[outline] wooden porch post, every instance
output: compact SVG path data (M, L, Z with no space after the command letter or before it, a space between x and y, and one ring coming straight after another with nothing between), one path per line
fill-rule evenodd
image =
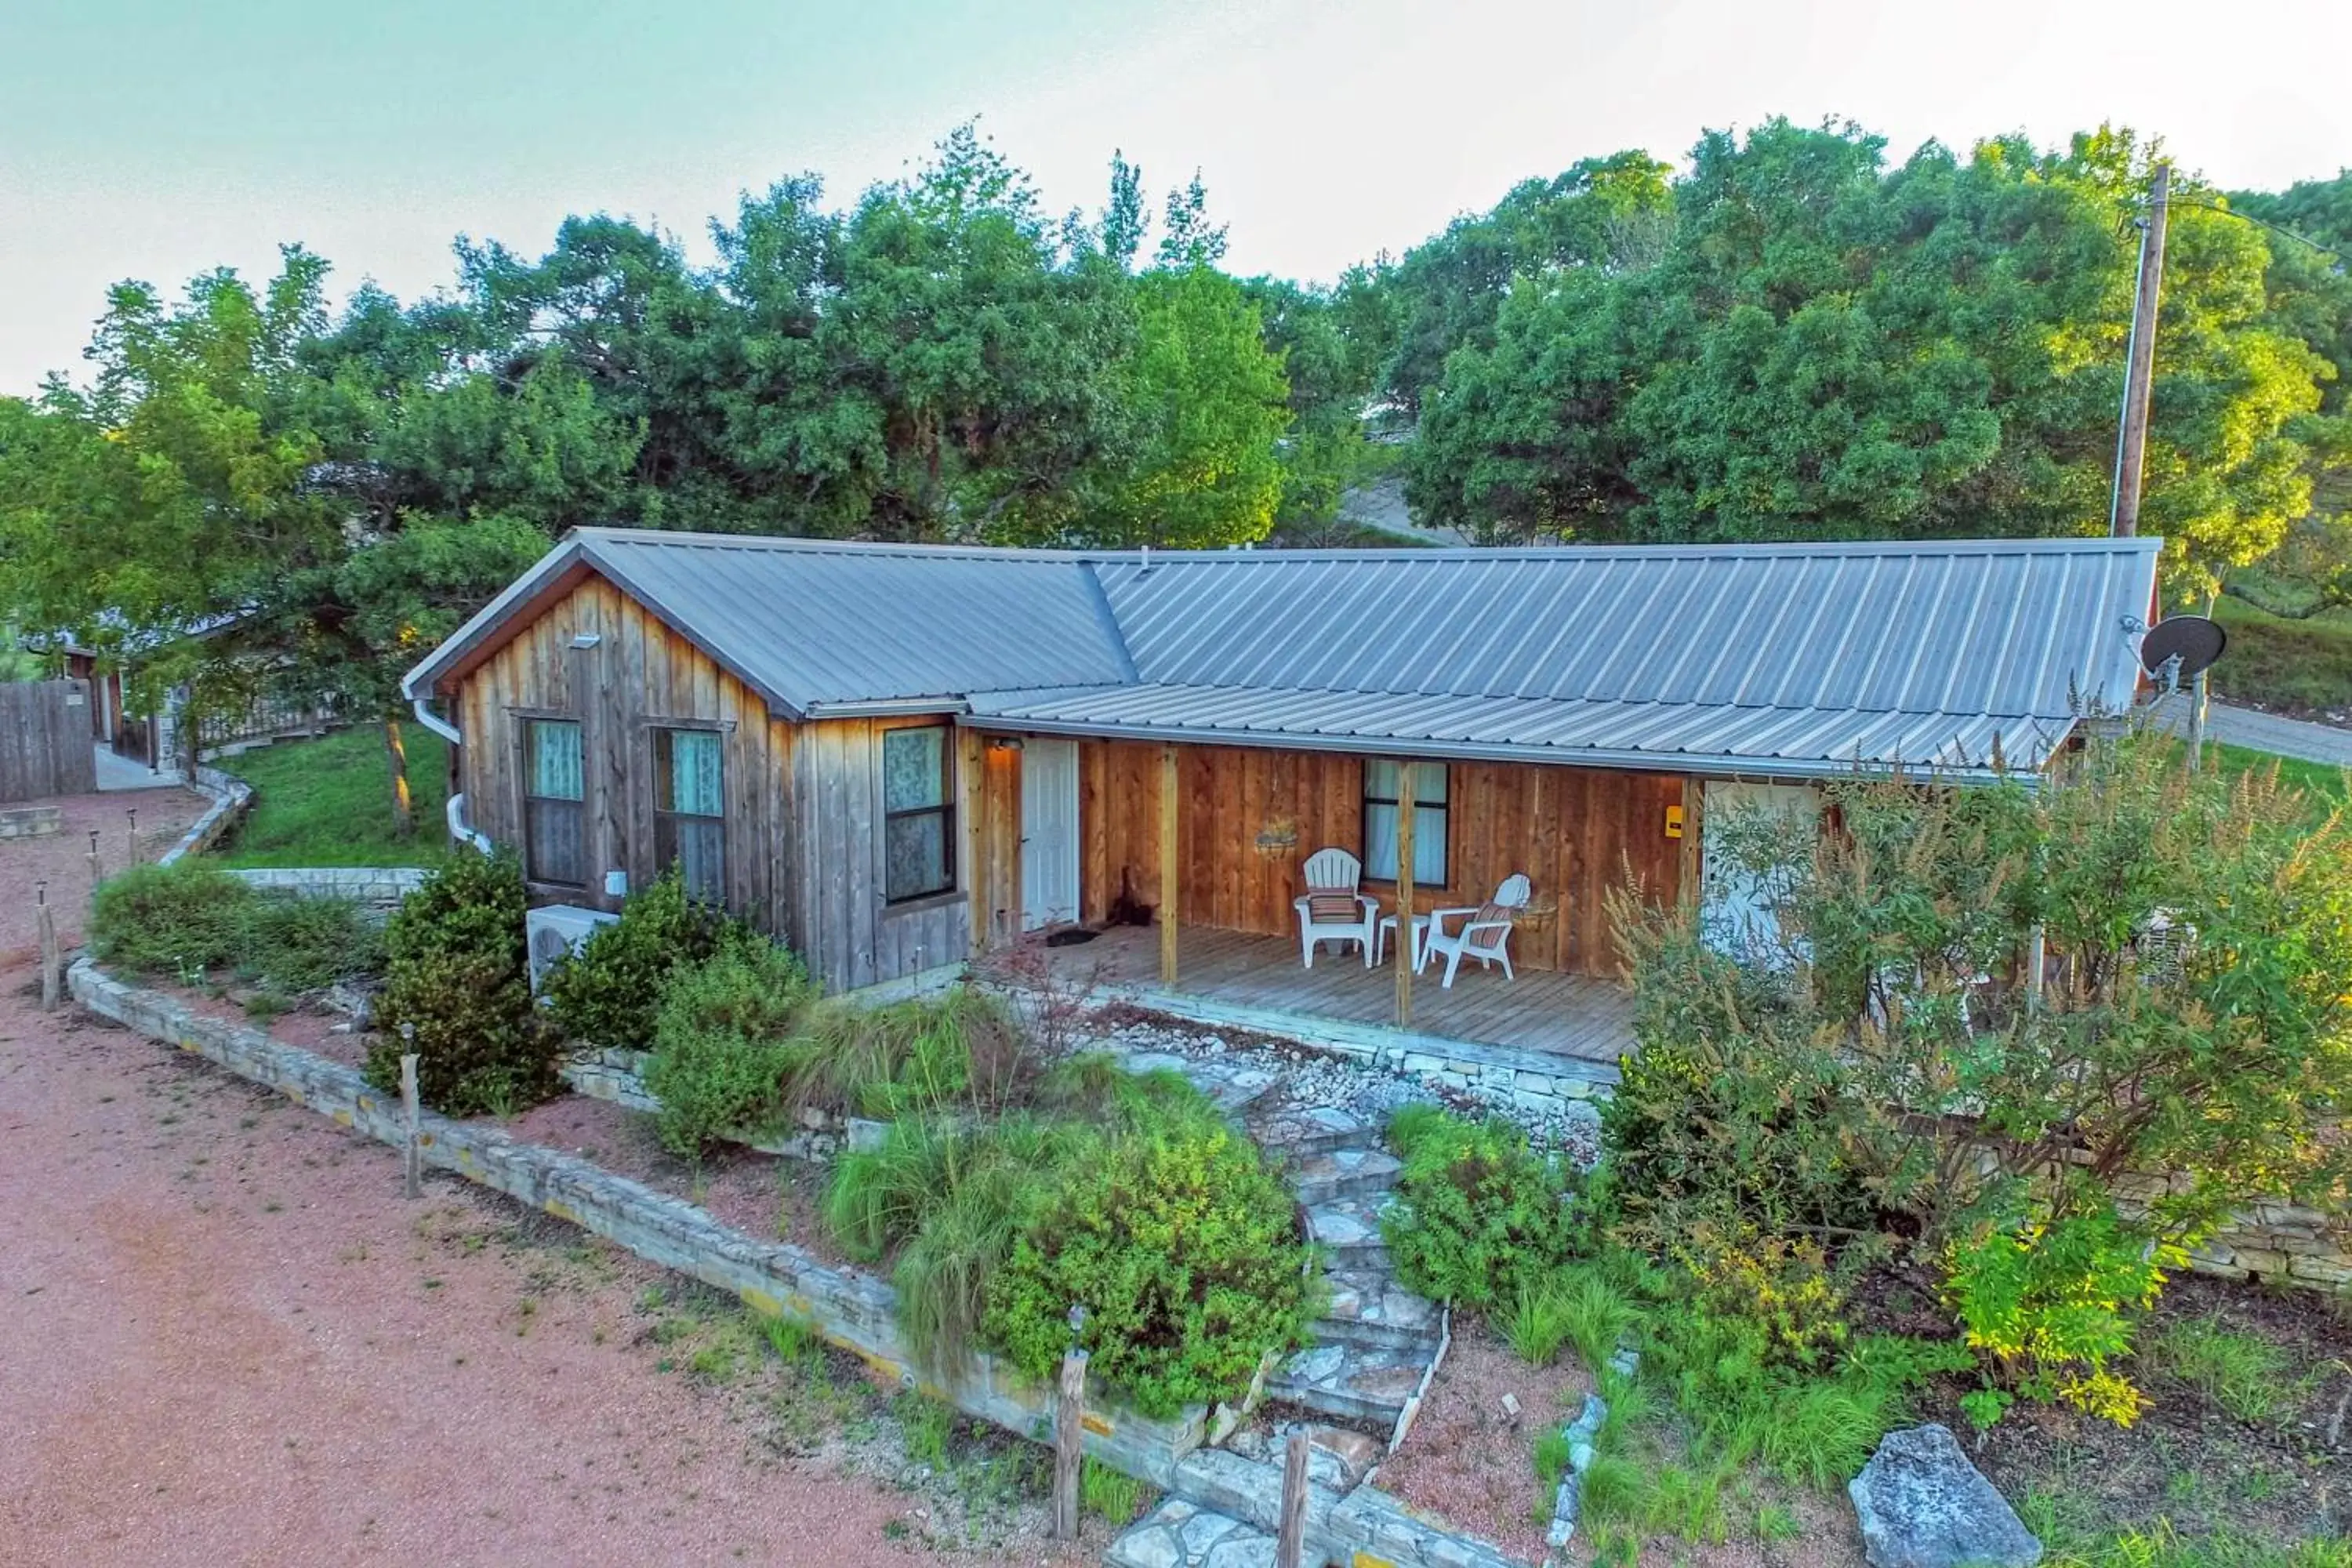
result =
M958 731L961 742L962 845L969 904L968 914L970 948L976 955L992 945L994 935L991 912L995 889L986 857L987 844L984 831L987 805L984 742L979 731L967 728Z
M1178 914L1181 894L1179 815L1181 801L1178 750L1172 743L1163 747L1160 763L1160 976L1162 985L1173 988L1178 980Z
M1679 872L1678 904L1686 909L1696 909L1700 901L1700 883L1702 868L1702 837L1705 783L1696 775L1686 775L1683 781L1683 836L1679 847Z
M1395 1000L1397 1026L1409 1028L1412 1023L1412 991L1416 953L1412 928L1414 891L1414 822L1416 808L1415 764L1409 759L1399 763L1397 847L1398 852Z

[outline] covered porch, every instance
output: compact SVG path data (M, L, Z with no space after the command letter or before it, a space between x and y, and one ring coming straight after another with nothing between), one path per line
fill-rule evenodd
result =
M1452 988L1441 988L1437 965L1415 978L1410 1026L1396 1026L1395 958L1368 970L1356 952L1322 952L1310 971L1302 965L1297 940L1205 928L1181 930L1179 981L1171 987L1160 980L1160 931L1151 928L1114 925L1087 942L1045 949L1057 980L1091 986L1097 995L1225 1027L1254 1030L1362 1053L1385 1049L1500 1064L1545 1058L1558 1063L1552 1070L1602 1083L1614 1082L1618 1058L1633 1048L1631 996L1618 983L1574 973L1521 969L1514 981L1467 963Z

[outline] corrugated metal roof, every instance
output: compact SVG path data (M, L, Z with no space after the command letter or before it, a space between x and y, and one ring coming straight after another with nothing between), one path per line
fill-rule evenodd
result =
M782 707L803 714L864 704L928 704L1076 733L1181 734L1286 744L1414 743L1434 752L1816 773L1860 763L1980 768L1999 747L2011 764L2036 767L2081 711L2127 706L2137 678L2136 621L2148 611L2160 542L2149 538L1689 547L1094 553L897 547L585 529L409 675L421 692L529 602L529 585L581 561L607 574Z
M1074 557L1035 552L898 548L750 536L670 533L640 530L582 529L409 674L408 689L417 693L475 647L493 640L535 581L545 582L579 562L600 571L777 706L802 716L846 706L888 704L957 708L970 690L1131 679L1135 674L1091 574Z
M1097 571L1143 681L1157 683L1901 712L2063 716L2072 690L2117 706L2129 700L2137 649L2121 619L2147 613L2156 542L2102 539L1943 543L1297 555L1274 552L1105 562Z

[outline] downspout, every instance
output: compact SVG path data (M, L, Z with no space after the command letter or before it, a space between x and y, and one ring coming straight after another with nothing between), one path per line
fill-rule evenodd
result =
M492 853L493 847L489 839L468 824L464 815L465 798L463 792L453 792L447 798L445 814L448 832L453 839L469 846L485 856ZM412 696L412 708L416 721L424 728L453 746L463 746L463 738L458 729L430 711L427 696Z

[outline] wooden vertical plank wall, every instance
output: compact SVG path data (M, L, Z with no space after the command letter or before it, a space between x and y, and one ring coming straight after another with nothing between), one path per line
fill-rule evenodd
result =
M1455 762L1447 765L1449 840L1446 881L1417 889L1417 907L1475 906L1513 871L1529 875L1538 915L1514 938L1514 959L1532 968L1611 975L1618 969L1602 900L1631 873L1654 899L1675 900L1683 886L1685 842L1665 837L1665 807L1685 802L1682 777L1553 766ZM1178 916L1185 923L1272 935L1295 935L1300 864L1327 844L1362 853L1362 762L1348 754L1253 748L1180 746ZM1149 906L1164 899L1160 882L1159 744L1140 742L1085 742L1080 748L1081 907L1085 920L1102 921L1123 889ZM1394 889L1381 883L1366 889L1389 900Z

